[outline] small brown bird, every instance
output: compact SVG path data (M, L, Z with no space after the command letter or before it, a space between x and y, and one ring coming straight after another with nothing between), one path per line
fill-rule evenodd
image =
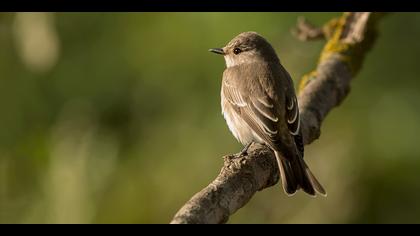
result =
M315 196L316 191L325 196L326 192L309 169L303 159L304 149L301 133L298 102L291 77L281 64L272 46L261 36L255 32L244 32L232 39L225 47L208 50L224 56L227 67L223 74L221 93L222 112L230 130L238 141L246 146L241 153L245 153L251 143L256 142L265 144L273 150L277 159L284 191L288 196L292 195L300 188L310 195Z

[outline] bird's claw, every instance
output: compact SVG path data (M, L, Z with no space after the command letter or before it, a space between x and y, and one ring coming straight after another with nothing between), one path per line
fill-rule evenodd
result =
M239 156L237 157L242 156L247 156L248 154L248 150L250 146L252 143L251 141L250 143L249 143L242 149L240 153L236 154Z

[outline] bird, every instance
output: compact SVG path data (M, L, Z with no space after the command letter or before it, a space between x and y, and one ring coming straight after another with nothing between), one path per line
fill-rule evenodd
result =
M223 116L232 134L244 147L240 154L246 154L249 147L253 142L264 144L274 152L278 164L283 190L288 196L292 196L300 189L312 196L321 195L326 197L326 191L313 174L303 159L304 153L299 106L291 76L283 66L273 47L265 38L256 32L251 31L241 33L235 37L225 46L221 48L212 48L208 51L224 56L226 67L223 73L221 88L221 107Z

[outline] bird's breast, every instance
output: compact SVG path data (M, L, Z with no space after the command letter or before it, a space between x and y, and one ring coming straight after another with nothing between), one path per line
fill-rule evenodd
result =
M264 143L261 139L236 112L232 107L231 105L222 95L222 99L221 103L222 107L222 113L230 131L238 141L244 145L254 141L255 142Z

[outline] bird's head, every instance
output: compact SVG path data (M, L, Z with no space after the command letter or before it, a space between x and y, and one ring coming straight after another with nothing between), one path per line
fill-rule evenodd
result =
M225 59L227 67L231 67L243 64L256 62L261 61L278 61L275 51L268 41L256 32L243 32L231 40L225 47L221 48L215 48L208 50L211 52L223 55Z

